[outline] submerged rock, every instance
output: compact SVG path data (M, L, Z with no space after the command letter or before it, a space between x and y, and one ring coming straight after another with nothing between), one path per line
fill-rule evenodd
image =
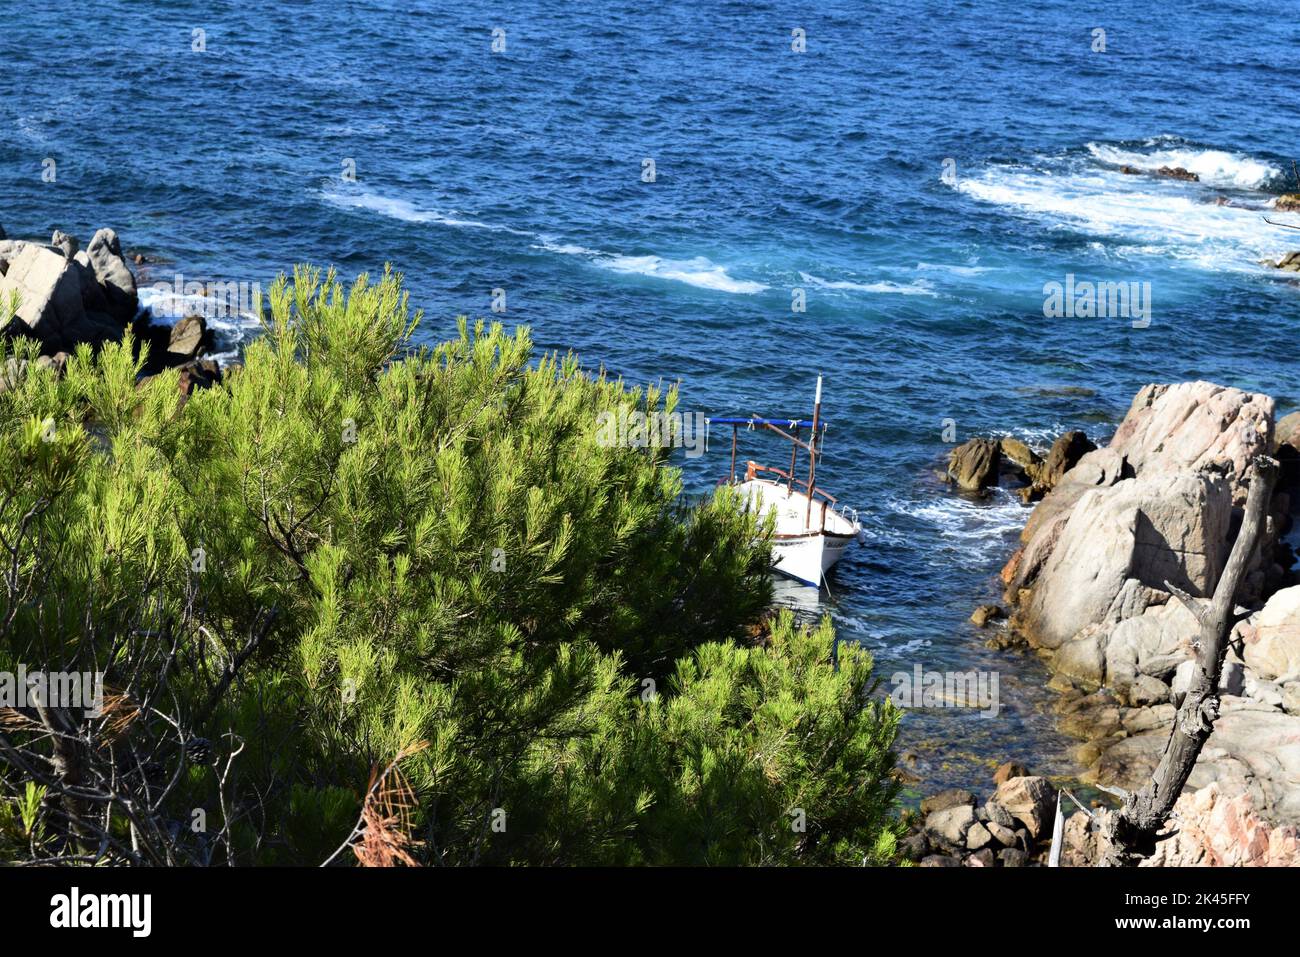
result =
M978 627L984 628L992 621L1005 618L1007 614L999 605L987 604L977 607L970 617L970 621Z
M950 454L947 472L948 479L967 491L977 491L996 486L1001 459L1000 443L984 438L974 438L954 448Z
M960 806L973 806L976 802L975 796L969 791L957 788L952 788L923 799L920 803L920 810L922 815L928 816L936 812Z
M1270 267L1283 271L1296 272L1300 272L1300 251L1293 251L1284 254L1276 260L1267 259L1262 261L1261 264Z

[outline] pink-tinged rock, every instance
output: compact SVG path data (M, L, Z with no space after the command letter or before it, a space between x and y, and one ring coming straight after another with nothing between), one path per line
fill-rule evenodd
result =
M1177 802L1171 824L1179 830L1174 837L1158 844L1156 855L1143 862L1143 866L1300 866L1300 833L1295 825L1274 827L1257 814L1250 794L1242 793L1228 797L1216 781L1195 792L1183 794Z
M1238 504L1244 502L1246 487L1242 480L1253 457L1270 452L1273 442L1274 400L1269 396L1198 381L1167 385L1149 385L1140 390L1108 447L1122 455L1137 475L1153 469L1166 472L1198 469L1215 462L1229 463L1233 470L1233 496Z

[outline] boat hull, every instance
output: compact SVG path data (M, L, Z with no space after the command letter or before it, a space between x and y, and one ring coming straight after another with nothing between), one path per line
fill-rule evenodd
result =
M778 538L772 543L777 572L808 585L820 586L825 575L843 556L854 537L825 534L812 534L805 536L798 536L787 539Z
M738 489L745 497L746 507L762 514L774 513L775 531L772 543L777 572L807 585L818 586L822 583L825 573L839 561L860 532L860 523L838 512L828 510L823 514L821 503L815 501L810 510L807 495L782 484L764 479L751 479L738 485Z

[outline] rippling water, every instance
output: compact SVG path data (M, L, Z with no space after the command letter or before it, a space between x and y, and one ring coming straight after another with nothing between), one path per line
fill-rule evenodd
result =
M263 3L71 4L7 5L0 43L5 114L0 120L1 224L16 237L116 226L126 247L158 260L146 278L226 278L265 283L298 260L338 265L345 275L394 263L426 310L425 339L448 336L457 314L489 315L492 289L507 290L507 322L529 324L542 348L572 349L633 381L680 380L687 411L806 415L816 375L825 374L830 434L819 478L864 515L869 542L846 557L823 600L842 632L874 650L883 672L924 667L998 670L1003 711L995 721L956 711L909 714L903 735L926 785L985 785L990 762L1013 756L1047 772L1071 773L1066 743L1052 732L1038 663L987 650L966 615L998 594L994 578L1025 515L1008 494L978 503L953 495L933 478L948 418L960 437L1004 431L1040 443L1073 426L1104 438L1144 382L1204 378L1273 394L1285 410L1300 404L1295 325L1300 288L1256 263L1300 243L1261 217L1300 154L1293 107L1300 20L1273 4L1187 1L1171 16L1165 3L984 2L548 4ZM1044 319L1044 285L1067 278L1151 283L1152 323L1140 330L1126 319ZM683 463L697 491L726 471L722 442L707 457ZM1201 175L1199 184L1120 173L1120 167L1182 166ZM791 51L792 29L806 30L807 52ZM793 289L805 290L807 312L792 312ZM1106 52L1092 51L1094 27L1106 30ZM42 181L45 159L56 161L57 181ZM744 451L783 453L755 438Z

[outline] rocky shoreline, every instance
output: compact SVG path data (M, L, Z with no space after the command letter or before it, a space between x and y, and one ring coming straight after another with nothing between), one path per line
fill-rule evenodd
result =
M76 238L56 228L49 242L8 238L0 227L0 302L6 310L16 296L17 306L7 326L0 333L9 340L19 337L38 342L41 361L61 370L71 354L84 344L97 352L105 343L121 341L129 330L133 338L137 358L142 344L148 343L147 358L140 374L141 381L170 368L179 369L178 389L183 396L222 380L221 366L205 356L213 350L213 335L203 315L187 315L171 325L157 320L148 309L142 309L136 279L114 229L99 229L84 250ZM7 369L0 377L0 389L6 388L20 369ZM144 263L143 255L134 256L137 265Z
M1088 769L1082 780L1104 788L1133 790L1148 776L1161 755L1192 670L1193 617L1171 593L1170 585L1196 596L1210 595L1224 567L1245 498L1246 467L1256 455L1271 454L1283 464L1262 542L1238 596L1238 616L1221 681L1221 714L1178 804L1179 835L1161 845L1155 864L1297 864L1300 817L1300 590L1287 541L1300 488L1300 412L1276 420L1273 398L1204 382L1144 386L1106 447L1096 448L1077 432L1060 437L1045 457L1012 440L974 439L951 452L948 480L976 493L1010 477L1020 480L1023 501L1035 501L1016 550L1001 572L1006 608L984 606L972 618L997 630L992 644L1032 648L1049 666L1061 730L1081 740L1074 757ZM1063 864L1089 862L1089 815L1077 810L1068 823ZM950 841L928 814L918 832L937 838L940 855L970 864L977 848ZM1025 864L1038 861L1030 847Z

